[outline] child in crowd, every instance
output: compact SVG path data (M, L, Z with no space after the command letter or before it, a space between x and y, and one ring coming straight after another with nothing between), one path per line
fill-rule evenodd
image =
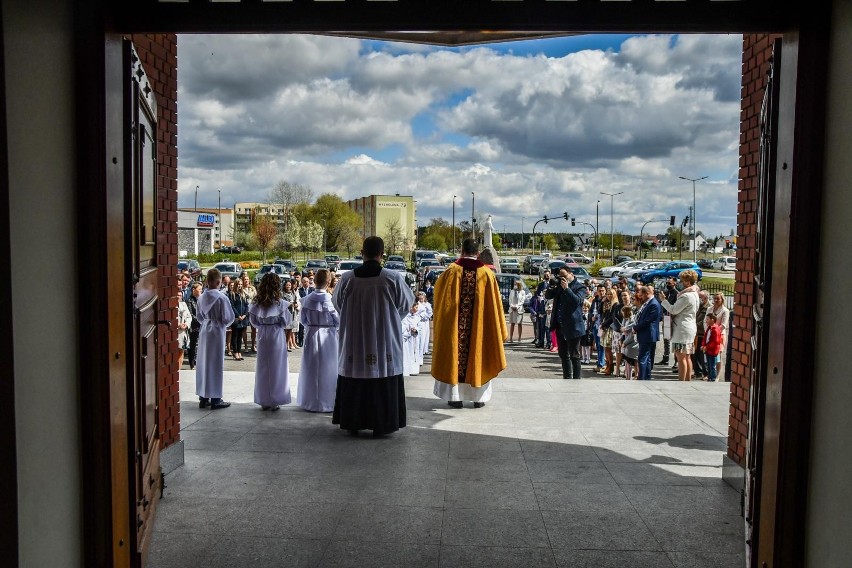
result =
M586 333L581 338L581 362L588 365L591 361L591 346L595 343L589 326L588 317L588 313L591 307L591 302L587 297L583 302L582 312L583 314L583 319L585 323Z
M633 310L631 306L623 306L621 313L623 319L622 328L627 330L622 337L621 346L622 359L624 363L624 375L627 380L633 380L634 376L638 378L638 360L639 344L632 327L634 320L633 315Z
M708 324L705 330L704 336L702 340L702 350L705 354L708 367L707 381L711 382L715 382L717 377L717 368L716 366L721 349L721 339L722 333L715 314L708 311L706 318Z

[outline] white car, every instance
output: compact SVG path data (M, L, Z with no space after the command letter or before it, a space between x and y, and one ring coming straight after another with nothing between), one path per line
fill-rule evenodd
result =
M594 261L591 258L580 253L572 252L565 256L566 261L570 260L579 264L590 264Z
M726 271L736 271L736 257L730 256L723 256L718 258L712 262L712 268L717 270Z
M639 261L633 260L631 261L625 261L613 266L609 266L601 268L600 271L601 276L606 277L612 277L620 274L623 270L638 267L647 263L644 261Z
M635 278L638 273L643 271L652 269L662 265L665 262L661 261L651 261L647 262L644 262L640 265L629 268L623 269L618 273L619 276L623 276L627 278Z
M346 260L341 260L335 273L338 277L362 265L364 261L355 259L348 259Z

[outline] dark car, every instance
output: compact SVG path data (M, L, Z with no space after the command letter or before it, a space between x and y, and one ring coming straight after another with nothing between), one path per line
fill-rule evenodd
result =
M614 262L616 264L618 264L622 262L625 262L635 260L631 257L626 255L620 255L615 257Z
M325 255L324 259L328 264L329 270L336 271L341 260L338 255Z
M328 263L324 260L320 259L310 259L306 261L305 265L302 269L301 276L307 276L311 272L316 273L320 269L329 269Z
M682 271L690 269L694 270L698 275L699 281L703 276L702 270L697 263L682 261L673 261L665 264L654 269L640 272L635 278L645 284L650 284L656 279L663 279L671 277L677 278Z
M712 269L713 265L712 260L708 259L705 259L701 258L703 259L698 259L697 263L700 268L704 269Z
M591 278L590 273L584 268L575 263L557 260L543 263L539 266L539 278L543 277L545 271L550 271L553 276L562 268L567 268L578 278L582 280Z
M386 262L400 262L404 264L406 263L405 258L401 255L390 255L386 257Z
M183 272L185 270L189 272L191 277L195 280L201 279L201 269L200 265L197 260L188 259L186 260L182 260L177 262L177 268L179 272Z
M545 257L537 255L529 255L524 258L522 265L522 269L524 273L531 274L537 274L538 272L539 264L547 260Z
M521 276L515 274L497 273L495 276L499 287L503 305L503 309L506 314L509 310L509 295L512 289L514 289L516 280L522 282L522 287L526 294L526 298L524 302L524 308L525 312L529 312L529 302L532 296L530 291L527 285Z
M297 264L293 260L289 259L276 258L272 264L280 265L284 267L288 273L292 273L294 271L299 271Z
M398 261L389 261L384 262L384 268L400 272L406 272L407 268L404 262Z
M214 266L221 274L223 278L226 276L230 277L232 280L242 274L243 269L240 263L230 262L221 262Z
M513 258L506 258L500 260L500 268L503 273L520 274L521 272L521 268L520 264L517 259Z
M217 252L223 254L239 254L242 252L242 248L238 246L221 246Z
M456 255L447 255L441 259L441 263L445 266L447 266L458 260L458 256Z
M261 280L267 273L272 272L276 273L280 277L286 277L290 275L285 266L278 264L263 265L255 275L253 280L255 285L259 284Z

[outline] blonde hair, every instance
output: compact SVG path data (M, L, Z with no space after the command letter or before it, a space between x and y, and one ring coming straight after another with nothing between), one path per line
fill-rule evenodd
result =
M698 275L693 269L688 269L681 272L679 276L681 280L683 280L689 283L689 285L694 285L698 280Z

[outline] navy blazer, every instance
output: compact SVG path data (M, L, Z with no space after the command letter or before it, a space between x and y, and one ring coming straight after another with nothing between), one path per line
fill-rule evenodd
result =
M586 324L583 318L582 307L587 291L585 285L575 278L565 290L560 286L550 286L546 293L546 298L554 300L554 308L551 327L556 327L556 322L558 318L557 311L561 313L561 319L562 323L557 330L565 339L575 339L586 334Z
M656 343L659 339L659 324L661 316L661 306L658 300L653 296L641 311L636 321L633 326L637 339L639 343Z

